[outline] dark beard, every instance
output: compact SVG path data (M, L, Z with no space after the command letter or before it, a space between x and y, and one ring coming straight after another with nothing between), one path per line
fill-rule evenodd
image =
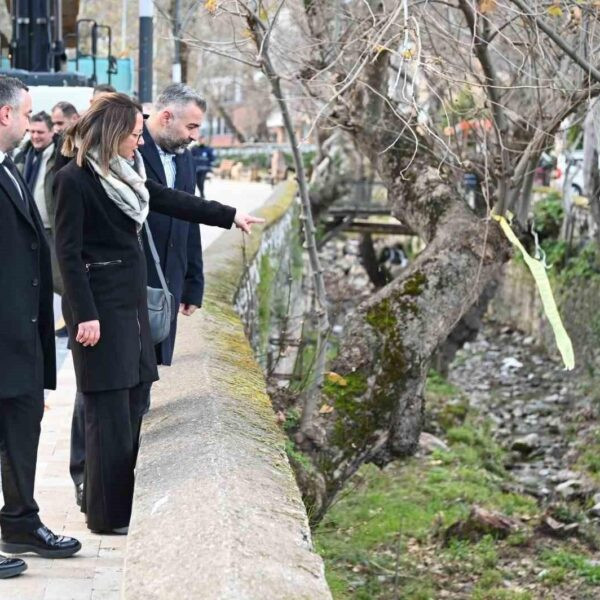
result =
M163 139L159 141L159 145L165 152L173 154L182 154L186 149L188 145L188 140L173 140Z

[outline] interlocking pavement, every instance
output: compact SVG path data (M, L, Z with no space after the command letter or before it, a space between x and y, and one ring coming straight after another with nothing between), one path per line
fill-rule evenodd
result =
M40 515L44 523L56 533L74 536L82 542L82 550L73 557L66 559L45 559L32 555L23 555L29 569L21 576L0 581L0 600L117 600L120 596L120 587L126 536L103 536L92 534L86 527L84 517L75 502L74 487L69 474L69 446L71 418L76 388L72 360L69 352L65 358L59 371L57 390L47 395L38 456L36 483L36 499L40 507Z

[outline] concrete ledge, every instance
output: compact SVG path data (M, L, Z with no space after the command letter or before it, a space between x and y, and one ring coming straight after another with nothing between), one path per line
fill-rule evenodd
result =
M245 266L258 250L261 235L257 232L243 244L239 231L226 232L205 252L205 271L207 294L201 314L190 319L181 319L174 365L161 370L161 379L152 390L152 410L145 420L137 469L133 514L127 546L122 597L127 600L292 599L320 600L332 598L325 581L322 559L313 552L305 510L284 450L284 436L276 423L262 373L245 338L243 325L232 306ZM268 219L267 227L277 221L291 205L295 189L293 182L280 185L260 212Z

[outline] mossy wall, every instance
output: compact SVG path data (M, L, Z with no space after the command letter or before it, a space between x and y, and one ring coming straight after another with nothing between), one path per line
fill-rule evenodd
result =
M257 359L265 371L270 371L278 356L280 343L275 341L282 335L289 337L301 315L296 309L301 293L301 287L304 263L299 220L299 205L295 202L289 202L287 210L263 232L261 243L252 259L248 260L236 297L235 306L244 323L247 336L254 350Z
M161 370L161 380L152 387L152 407L144 421L137 465L133 512L127 544L122 597L127 600L176 600L187 598L210 600L236 600L243 598L306 600L330 600L321 558L313 551L307 514L285 452L287 438L277 423L262 371L245 336L242 321L233 304L245 273L258 255L262 238L260 227L255 227L250 237L236 231L224 232L205 253L206 294L203 309L192 319L181 320L173 366ZM291 181L276 187L272 197L258 213L268 220L262 231L266 237L294 203L295 185ZM192 515L182 525L182 515Z

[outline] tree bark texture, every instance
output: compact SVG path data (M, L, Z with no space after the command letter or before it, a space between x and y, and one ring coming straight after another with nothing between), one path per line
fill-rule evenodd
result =
M356 86L348 103L338 114L372 162L392 199L394 215L419 235L428 245L401 277L388 284L360 306L347 323L340 350L331 367L341 378L330 378L324 383L322 401L335 409L313 414L311 427L304 430L305 436L297 439L301 447L311 458L315 468L312 477L300 476L307 500L312 504L313 521L318 521L343 485L364 462L371 462L382 466L397 458L412 454L416 449L423 419L423 390L432 355L478 298L487 284L498 276L500 267L510 256L509 244L495 221L477 217L451 183L451 177L433 163L425 140L414 126L410 135L397 136L398 121L382 98L369 90L384 89L387 72L387 58L383 52L365 71L367 86ZM415 154L415 144L419 144L419 152Z

